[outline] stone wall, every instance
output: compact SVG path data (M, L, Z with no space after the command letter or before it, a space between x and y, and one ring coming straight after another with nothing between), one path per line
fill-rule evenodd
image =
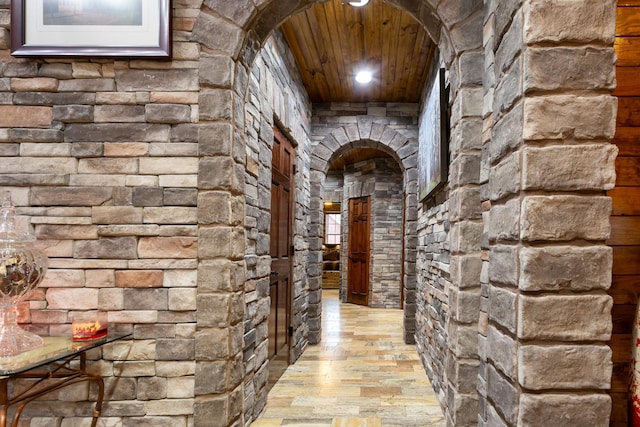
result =
M614 132L615 100L609 95L615 84L613 42L615 23L615 1L494 3L485 16L486 73L483 166L484 249L482 321L480 355L480 426L535 425L542 420L548 425L608 425L612 399L605 393L611 383L611 349L606 345L611 335L611 298L605 293L611 282L611 249L604 244L609 235L610 200L602 192L613 187L615 147L609 144Z
M311 221L309 271L310 291L321 286L321 276L316 277L314 265L321 259L322 225L322 205L325 182L330 160L343 154L355 147L372 147L389 154L401 168L403 181L404 201L404 284L403 302L405 314L404 334L406 342L413 343L415 330L415 305L416 276L415 272L417 197L417 146L418 130L417 126L419 109L418 104L348 103L334 103L330 104L314 104L313 109L311 134L312 146L311 169L311 204L310 217ZM320 301L312 298L309 306L311 319L310 342L320 338Z
M261 125L246 120L249 86L263 81L252 66L278 24L309 5L313 0L174 0L172 62L132 59L17 59L9 56L10 26L9 0L0 0L0 186L13 190L22 223L31 225L51 260L49 273L31 303L30 327L41 333L69 334L71 313L94 308L107 310L114 329L134 332L133 339L93 353L91 366L106 377L108 400L102 416L105 424L212 427L244 425L263 401L245 373L258 372L259 349L246 351L253 313L245 314L254 282L258 289L266 262L256 260L256 280L246 278L247 246L255 243L257 259L264 226L257 223L261 213L246 209L245 176L262 183L260 145L246 145L257 137L267 141L274 110L297 142L305 139L287 116L292 99L265 87L274 105L260 104L254 117ZM431 369L441 387L448 425L605 425L609 423L611 372L611 299L605 292L610 282L612 255L605 243L609 235L610 200L602 194L613 187L615 149L610 146L616 112L614 64L615 1L441 0L388 0L417 18L439 48L451 82L451 155L447 206L418 213L416 175L417 107L391 104L317 106L308 154L299 152L300 182L311 181L309 189L301 188L296 210L296 282L309 293L295 302L310 343L320 340L322 186L331 156L359 143L386 151L402 166L405 194L405 341L415 337L416 291L416 229L428 230L431 218L448 213L450 262L448 295L450 309L445 341L433 344L447 352L443 370ZM82 422L86 389L58 401L54 396L28 410L35 423ZM469 390L468 378L478 362L477 391ZM306 275L302 268L309 249Z
M105 376L107 405L103 407L101 422L110 425L145 422L150 424L185 427L193 422L196 388L218 389L228 379L214 362L208 374L196 379L196 372L202 372L195 362L204 348L196 344L199 324L226 324L230 329L242 321L242 306L199 294L198 286L205 284L210 291L235 272L240 258L224 260L226 275L211 281L203 280L197 257L216 254L231 246L233 225L226 234L204 233L207 244L201 244L199 224L241 220L243 197L227 193L224 212L217 208L219 202L197 188L231 185L233 166L227 161L216 165L227 173L225 180L199 177L199 160L202 155L212 155L230 147L231 127L198 127L200 98L199 44L188 40L193 19L175 19L174 60L168 63L142 60L69 60L17 59L9 56L9 1L0 2L0 95L3 119L0 131L0 186L13 192L22 219L33 226L39 244L50 258L49 271L30 303L30 328L44 335L70 336L72 314L91 309L107 310L111 329L132 332L134 338L91 353L90 369ZM83 423L90 414L89 388L82 385L46 396L42 402L30 405L24 423L58 423L64 415L66 423ZM217 334L216 354L223 358L229 357L228 334ZM183 3L175 7L179 16L193 16L199 9ZM229 78L221 71L215 79Z
M294 61L280 33L276 31L261 51L253 66L245 108L247 166L245 175L246 229L246 266L244 338L245 388L245 418L247 422L258 415L266 403L268 366L268 318L270 310L269 289L271 265L269 230L270 226L271 156L275 127L286 133L296 147L295 197L293 236L294 248L291 309L291 324L294 328L289 358L293 363L306 348L308 331L305 308L308 300L306 277L306 239L309 184L308 176L310 104L296 70Z
M415 337L417 349L432 385L441 402L445 401L447 387L445 368L447 364L448 353L446 344L448 339L447 330L449 307L449 296L447 291L451 285L449 276L450 266L449 234L450 228L449 221L448 202L444 201L429 209L425 208L419 218L417 229L418 237L418 250L416 262L416 268L418 279L416 298L416 330ZM446 190L442 190L440 196L446 195ZM475 385L475 380L470 383Z
M345 166L342 208L342 235L343 243L341 254L342 283L340 292L342 301L347 302L348 281L349 221L349 199L370 196L370 253L368 306L379 308L401 308L402 266L402 258L403 184L402 174L396 161L390 158L374 158Z

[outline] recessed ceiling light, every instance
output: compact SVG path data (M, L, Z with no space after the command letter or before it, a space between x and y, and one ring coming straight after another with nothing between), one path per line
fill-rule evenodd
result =
M355 79L358 83L362 84L366 84L371 82L372 78L372 74L370 71L365 70L361 71L360 71L356 74Z
M348 1L349 5L356 7L362 7L369 3L369 0L360 0L358 1Z

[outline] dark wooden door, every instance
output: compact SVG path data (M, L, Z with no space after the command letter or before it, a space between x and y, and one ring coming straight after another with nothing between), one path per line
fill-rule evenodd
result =
M349 204L349 218L348 289L347 301L353 303L363 305L368 305L369 278L370 239L369 230L370 215L369 196L360 198L350 199Z
M278 129L274 129L275 136L272 152L271 216L270 242L271 266L270 288L271 306L268 329L269 337L269 356L272 360L276 358L288 364L290 311L292 256L292 213L293 199L292 195L293 181L294 149L291 143Z

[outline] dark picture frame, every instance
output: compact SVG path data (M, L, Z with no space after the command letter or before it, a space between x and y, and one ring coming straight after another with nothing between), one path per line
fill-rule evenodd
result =
M445 80L445 69L437 69L433 78L424 103L424 107L419 128L418 169L419 191L419 198L421 202L430 197L446 183L448 178L449 142L449 127L450 119L448 103L448 91Z
M170 59L172 54L171 25L171 0L11 0L11 55L15 57L97 57Z

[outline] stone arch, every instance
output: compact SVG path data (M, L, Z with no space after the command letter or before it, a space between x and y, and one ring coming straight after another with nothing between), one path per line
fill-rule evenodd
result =
M209 136L228 143L220 150L207 146L199 163L199 189L203 200L210 196L212 204L219 194L208 194L220 187L213 177L222 170L229 172L223 189L238 201L236 208L242 207L242 172L246 169L244 148L246 144L245 123L242 105L247 90L251 66L261 48L275 29L289 17L322 0L265 0L257 7L252 0L204 2L194 24L192 40L201 44L200 75L201 85L199 111L201 138ZM449 72L451 85L451 153L448 192L459 206L480 206L480 176L483 82L483 1L442 0L436 8L430 1L386 0L409 13L424 26L441 51L441 57ZM452 207L451 232L456 241L451 243L451 264L463 262L480 261L480 242L477 231L483 226L476 210L467 215ZM229 424L238 416L235 402L240 398L242 379L235 375L226 385L224 392L213 391L206 385L196 383L196 401L206 402L213 399L222 413L227 413ZM233 263L235 281L247 274L242 257L244 244L239 241L243 224L233 215L225 223L232 240L227 258ZM459 340L444 350L449 372L457 372L459 366L466 361L477 359L477 345L471 340ZM460 384L450 382L441 388L443 402L457 402L454 410L470 413L478 400L475 393L467 391L468 398L461 403ZM446 320L446 335L458 336L477 329L478 317L471 314L462 319ZM479 270L470 275L452 274L451 282L456 289L465 281L467 289L479 287ZM212 358L218 360L219 356L196 342L196 364L206 368ZM243 330L235 312L232 320L230 314L230 342L242 342ZM216 291L235 301L242 301L242 286ZM206 425L208 405L196 405L195 425ZM407 202L410 206L408 220L417 221L419 208L417 199L410 197ZM242 360L242 351L224 357L231 373L238 359ZM319 313L310 308L307 321L311 329L319 320ZM204 327L197 340L215 337L215 332ZM414 168L407 168L404 177L410 182L417 179ZM311 182L322 182L318 175L322 169L315 168L310 174ZM309 301L313 302L318 298L313 293L315 283L311 279ZM208 264L207 252L200 254L200 264ZM208 224L201 224L201 236L207 231ZM245 414L251 414L250 410L243 408ZM409 327L405 333L413 334ZM409 260L416 260L413 253Z
M321 252L323 236L322 213L324 184L330 161L338 155L353 148L364 147L376 148L390 155L398 164L402 170L405 200L404 205L405 218L404 237L404 259L411 260L417 247L416 226L416 204L418 188L417 181L417 150L418 146L417 129L401 131L395 129L392 122L385 123L379 118L375 124L366 116L358 116L359 120L355 123L337 125L322 138L318 140L312 151L310 172L311 186L311 201L310 216L312 220L309 237L310 247L309 280L311 292L320 292L322 283ZM405 276L402 281L405 301L415 301L416 283L415 262L407 262L405 268ZM405 328L405 342L414 343L415 322L415 313L412 309L412 305L405 305L404 330ZM320 342L320 318L316 322L312 322L309 332L309 342L315 344ZM321 312L321 304L319 298L310 303L310 311L320 316Z

